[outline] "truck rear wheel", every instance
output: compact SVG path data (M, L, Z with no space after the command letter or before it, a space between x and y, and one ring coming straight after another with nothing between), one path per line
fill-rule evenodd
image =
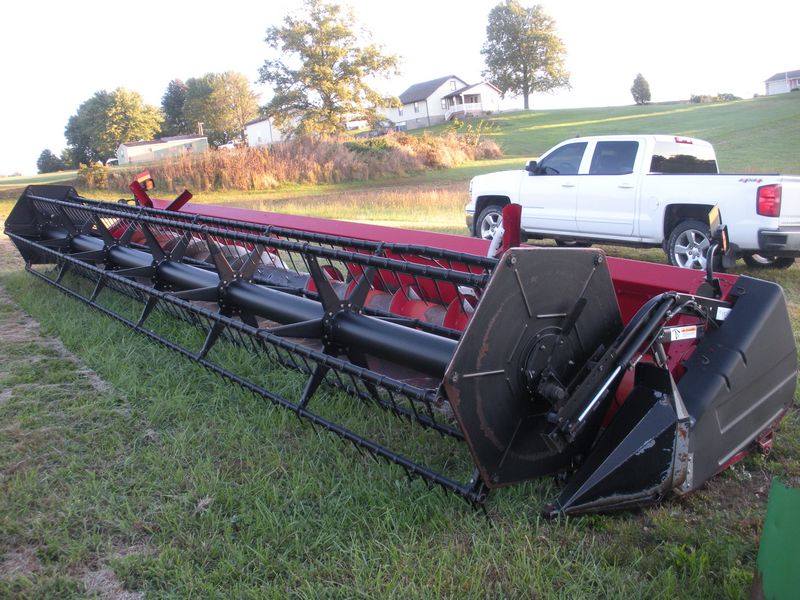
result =
M795 260L793 257L777 257L752 253L751 253L741 255L744 261L750 268L772 268L785 269L790 267L794 264Z
M556 245L560 247L583 248L591 247L592 244L589 242L574 240L570 240L556 239L555 241Z
M688 219L679 222L671 232L667 242L666 253L669 264L683 268L687 268L704 270L706 266L706 255L711 243L709 225L695 219Z

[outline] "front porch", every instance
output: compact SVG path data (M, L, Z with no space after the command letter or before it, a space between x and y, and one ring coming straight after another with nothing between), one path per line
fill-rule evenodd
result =
M449 121L458 116L472 116L482 114L485 112L483 104L481 100L481 94L460 93L456 92L442 98L442 108L444 111L446 121Z

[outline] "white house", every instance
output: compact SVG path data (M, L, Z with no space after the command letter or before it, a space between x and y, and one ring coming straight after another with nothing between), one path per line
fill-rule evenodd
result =
M431 126L459 116L473 116L499 111L501 91L487 81L471 85L454 75L444 77L412 85L399 96L402 106L395 108L386 108L383 112L386 117L400 127L408 129Z
M121 143L117 149L116 154L119 165L135 163L145 163L154 162L186 153L202 154L208 150L208 142L207 137L200 135L183 135L160 138L156 140L129 142Z
M245 135L247 142L250 147L255 147L269 145L284 140L287 136L282 132L276 128L271 119L262 117L250 121L245 124Z
M766 95L772 95L784 93L800 88L800 70L789 71L777 73L765 81Z

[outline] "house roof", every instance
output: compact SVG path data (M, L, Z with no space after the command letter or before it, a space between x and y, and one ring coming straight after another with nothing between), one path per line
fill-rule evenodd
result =
M131 142L124 142L120 144L121 146L132 147L148 145L157 145L167 143L173 141L204 139L206 138L206 136L194 134L192 135L185 135L165 137L155 140L147 140Z
M787 79L796 78L800 77L800 70L792 70L794 71L781 72L777 73L766 80L766 82L777 81L781 81Z
M160 141L167 142L172 141L176 141L198 139L202 139L207 136L196 134L189 134L185 135L172 136L160 138Z
M245 127L251 125L262 122L268 121L270 117L257 117L245 123Z
M454 75L449 75L428 81L414 84L400 94L399 98L402 104L409 104L418 101L424 100L431 96L440 86L450 79L455 79L460 81L463 85L464 81Z
M452 92L443 98L450 98L458 96L468 92L470 90L484 84L493 88L500 94L500 89L488 82L480 82L480 83L469 85Z
M129 147L134 147L148 145L153 145L163 143L165 143L159 140L141 140L143 141L129 142L124 142L119 145Z

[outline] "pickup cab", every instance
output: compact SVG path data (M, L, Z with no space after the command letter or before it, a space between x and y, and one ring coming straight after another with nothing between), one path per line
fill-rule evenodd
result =
M538 161L529 161L524 170L503 171L477 176L470 181L470 201L466 208L466 222L473 236L491 238L507 203L520 203L522 233L528 239L554 239L558 245L588 245L599 242L646 247L662 247L671 265L704 270L710 238L708 212L718 205L736 256L753 266L789 267L800 254L800 177L791 175L743 174L719 174L715 152L711 144L699 139L669 135L632 135L576 138L562 142L545 153Z

